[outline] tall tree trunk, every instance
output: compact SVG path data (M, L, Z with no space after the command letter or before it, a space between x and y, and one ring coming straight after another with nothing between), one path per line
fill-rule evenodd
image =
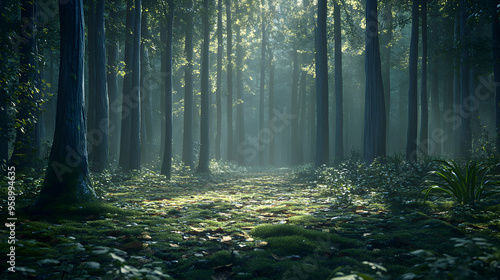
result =
M127 0L126 19L125 46L125 73L123 81L123 91L121 111L121 129L120 144L119 167L126 171L129 170L130 154L131 122L131 111L133 106L138 106L138 103L132 103L131 93L133 88L132 85L132 76L134 48L134 34L133 29L135 16L134 11L134 0Z
M306 131L305 125L306 125L305 118L306 120L307 94L307 71L301 71L300 77L299 105L299 114L298 131L303 132L298 134L298 145L299 149L297 150L298 156L298 160L297 158L299 164L304 164L305 148L304 144L306 137L305 138Z
M217 118L217 122L215 144L215 158L220 161L221 157L221 150L222 128L222 99L221 95L222 77L222 67L223 45L223 33L222 12L223 14L222 5L222 0L218 0L217 13L217 65L216 96Z
M420 138L420 150L424 155L428 155L429 151L428 142L428 127L429 123L428 114L429 116L428 110L429 106L428 103L427 80L427 34L428 36L427 27L427 0L420 0L421 2L422 33L422 64L421 69L422 73L421 82L421 115Z
M172 68L173 68L172 61L173 35L174 13L175 6L174 5L174 0L168 0L167 27L167 34L165 50L165 58L166 74L165 87L166 91L165 96L165 136L163 161L161 173L169 179L171 178L172 154L172 140L173 136L172 129L173 125L172 108L173 83Z
M435 154L442 154L442 149L443 139L434 139L434 135L439 131L442 131L441 120L440 98L439 85L439 64L440 62L439 55L437 52L437 48L433 48L433 55L431 61L432 62L430 86L431 96L431 109L429 129L432 143L435 151L429 150ZM438 42L440 41L440 38L438 28L438 20L433 20L431 24L431 30L432 34L431 41Z
M92 102L89 106L89 112L92 116L88 123L90 128L88 133L90 148L89 158L92 171L100 173L108 167L109 127L109 104L107 88L106 65L105 36L104 7L104 0L94 0L90 11L94 13L92 16L96 21L89 25L89 60L91 60L89 72L92 76L89 93L90 93Z
M131 137L129 153L130 151L130 157L129 170L140 170L141 166L141 161L140 148L141 144L140 139L141 114L140 107L141 109L140 94L140 56L141 34L142 0L134 0L135 6L134 13L135 11L134 30L134 40L133 44L134 50L133 59L132 82L132 87L131 98L138 103L131 108Z
M269 58L271 63L270 67L269 88L269 103L268 114L269 122L268 122L270 130L271 136L270 134L269 151L269 165L275 165L276 151L275 152L276 137L278 132L274 124L275 112L274 114L275 106L274 102L275 94L275 62L274 53L269 49Z
M391 75L390 71L392 67L391 62L392 45L393 31L394 28L392 12L393 8L393 0L387 2L385 11L383 15L384 19L384 26L385 32L382 37L383 54L385 57L385 63L382 63L382 69L383 83L385 91L386 111L387 131L387 135L389 135L389 131L391 127L390 122L391 124ZM388 146L392 146L391 139L390 137L387 138Z
M152 93L150 88L151 68L148 47L146 43L149 38L150 40L149 27L149 13L144 13L141 24L141 33L143 40L141 40L141 45L140 58L141 64L140 69L141 77L140 81L141 87L141 139L141 155L143 161L149 161L152 159L153 137L153 123Z
M317 29L316 64L316 97L317 119L316 155L315 163L317 167L329 162L329 134L328 95L328 67L327 63L328 59L327 54L327 32L326 28L327 18L327 0L319 0L318 3Z
M491 8L493 9L492 35L493 39L494 76L495 87L495 101L496 133L496 142L497 154L500 154L500 22L498 12L498 5L500 5L499 0L492 0Z
M59 84L57 103L56 128L45 179L41 190L39 199L34 203L33 207L38 209L63 204L69 204L92 201L98 199L91 185L87 160L86 125L83 106L84 102L83 80L84 64L84 45L83 0L68 0L63 4L59 4L60 27L60 61Z
M365 72L366 77L365 90L365 113L364 136L364 147L363 156L365 164L370 164L378 157L385 157L386 153L386 116L384 94L384 90L382 82L380 53L377 17L377 0L366 0L366 24L367 22L365 41L366 39Z
M461 115L461 120L462 124L461 129L461 137L459 138L462 143L461 154L467 158L470 156L472 145L471 118L470 119L471 111L467 103L471 95L469 84L470 80L469 71L470 71L469 54L469 45L467 41L469 34L467 26L467 10L468 0L460 0L460 34L461 50L460 59L461 59L460 76L461 110L466 113Z
M298 127L299 115L298 86L299 82L300 66L298 50L294 49L292 54L293 60L293 74L292 78L291 101L291 113L292 117L291 124L291 149L290 153L291 159L291 165L294 166L299 164L299 134Z
M209 112L210 97L209 76L209 53L210 35L209 12L209 0L204 0L203 3L202 19L203 33L202 59L201 68L201 103L200 110L201 108L200 127L200 151L199 162L197 170L198 173L202 173L209 172L209 163L210 159L209 154Z
M233 75L232 52L233 45L232 42L232 30L231 7L231 0L226 0L226 12L227 46L227 105L227 134L228 138L227 147L227 161L235 160L234 153L235 149L234 144L233 115Z
M118 99L118 65L119 43L118 39L115 37L110 38L108 35L107 42L107 56L108 70L107 74L108 96L110 106L109 115L109 141L111 144L109 147L109 159L113 160L117 159L119 152L120 135L119 134L120 117L118 107L119 102ZM117 9L119 0L114 0L109 14L112 21L118 21L119 15ZM112 29L112 26L107 27Z
M259 107L259 131L258 135L259 139L259 163L261 166L265 164L265 151L264 140L262 139L263 133L265 129L264 119L265 93L265 83L266 61L266 41L267 41L265 17L265 11L261 11L261 27L262 31L261 50L261 63L260 84ZM264 9L265 4L265 0L262 0L261 5Z
M21 0L21 19L26 22L21 28L20 33L23 38L23 42L20 45L19 87L22 92L19 96L17 110L16 122L21 125L16 126L16 138L14 144L14 150L9 164L13 166L19 171L37 166L40 139L36 138L36 125L38 113L38 108L36 92L37 83L36 72L37 72L35 59L34 55L36 51L36 32L35 17L36 1L30 0Z
M243 148L245 144L245 128L244 115L243 86L243 61L244 57L241 32L241 23L236 25L236 80L237 100L238 100L236 109L237 109L236 123L237 131L237 142L238 162L242 165L247 163L247 158ZM240 10L237 1L236 4L236 14L240 16Z
M454 155L456 158L462 154L463 146L463 142L461 139L460 117L460 113L462 101L460 87L460 63L459 54L457 53L454 59L454 73L453 96L453 106L452 125L451 125L453 129ZM460 14L458 11L455 17L454 30L454 47L459 50L460 36Z
M344 157L343 136L343 88L342 65L342 57L341 34L341 26L340 7L336 1L334 1L334 25L335 57L335 95L336 99L335 124L335 157L336 161L342 161Z
M413 1L412 14L411 37L410 46L409 69L409 83L408 106L408 128L406 152L406 161L413 162L417 160L417 135L418 111L417 90L418 50L418 44L419 8L419 1Z
M193 159L193 21L191 16L188 16L186 20L185 43L185 51L187 63L185 69L185 77L184 100L184 121L183 144L182 160L185 165L194 168ZM188 1L188 7L192 7L192 1Z

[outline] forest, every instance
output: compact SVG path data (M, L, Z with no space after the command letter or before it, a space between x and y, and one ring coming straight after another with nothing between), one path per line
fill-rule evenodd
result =
M500 0L252 0L0 0L0 215L1 279L191 279L195 280L270 279L364 279L500 279Z

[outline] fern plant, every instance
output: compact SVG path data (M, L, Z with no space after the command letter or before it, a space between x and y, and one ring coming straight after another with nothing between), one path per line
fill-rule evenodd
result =
M422 191L425 193L425 201L432 191L440 191L448 194L457 202L461 205L473 204L479 201L486 187L493 184L498 183L492 180L487 180L487 175L492 166L486 166L481 164L476 161L468 161L464 169L461 168L459 164L454 161L435 160L440 164L437 170L431 171L427 174L434 178L425 182L425 183L431 185L426 189Z

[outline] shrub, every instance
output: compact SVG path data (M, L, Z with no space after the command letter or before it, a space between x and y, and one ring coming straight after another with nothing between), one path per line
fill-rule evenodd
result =
M491 180L486 180L487 174L492 167L483 165L475 161L468 161L464 169L461 168L459 164L453 161L448 161L438 160L439 166L437 170L431 171L428 174L436 179L427 180L426 183L431 185L426 189L422 191L425 193L425 201L432 191L440 191L448 194L457 202L461 205L473 204L479 201L484 190L487 186L496 183L498 183Z

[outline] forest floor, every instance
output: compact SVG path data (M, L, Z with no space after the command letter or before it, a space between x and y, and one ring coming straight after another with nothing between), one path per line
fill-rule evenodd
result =
M427 166L383 165L369 167L351 162L332 168L324 168L316 171L305 167L297 169L248 169L217 166L212 174L196 176L188 172L178 172L169 183L164 177L146 169L136 174L104 174L94 177L94 185L105 203L71 207L62 212L40 215L18 213L15 229L15 245L9 244L9 228L3 227L0 232L2 260L15 246L15 273L8 272L6 262L2 261L2 279L262 279L359 279L459 279L498 279L500 267L500 195L497 188L489 191L481 204L474 207L459 207L444 196L434 196L426 203L419 196ZM42 180L18 174L18 204L29 204L35 198ZM7 222L5 198L0 218Z

